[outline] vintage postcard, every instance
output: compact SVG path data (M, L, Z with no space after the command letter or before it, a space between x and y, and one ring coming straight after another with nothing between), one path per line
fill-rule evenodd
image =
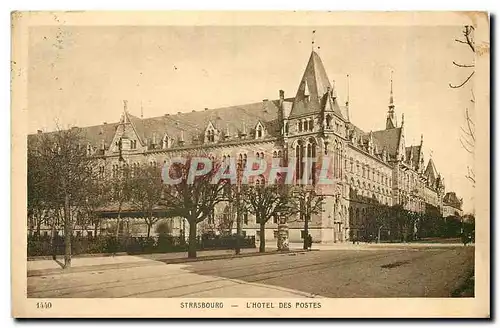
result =
M489 318L490 314L490 164L489 14L481 12L12 12L12 316L20 318L70 317L247 318L292 317L330 318L403 317Z

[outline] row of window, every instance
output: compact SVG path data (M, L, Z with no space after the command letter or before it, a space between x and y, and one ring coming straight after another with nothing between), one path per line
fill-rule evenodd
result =
M350 172L355 174L360 175L364 178L368 179L380 184L387 186L392 186L392 179L384 174L374 169L372 169L365 164L360 164L357 160L355 167L353 157L350 160ZM347 168L347 159L345 159L345 164Z

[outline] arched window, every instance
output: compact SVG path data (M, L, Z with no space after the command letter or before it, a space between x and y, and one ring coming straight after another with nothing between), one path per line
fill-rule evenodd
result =
M305 149L304 148L303 142L299 140L295 148L296 166L296 180L298 181L302 179L304 168L304 161L303 161Z
M285 135L288 135L289 131L289 126L288 122L285 122L284 127L284 131Z
M314 121L315 120L311 119L307 122L309 122L309 131L313 131L314 129Z
M256 133L256 137L258 138L262 138L263 134L262 127L260 124L257 126Z
M163 138L162 143L162 148L165 149L169 148L170 146L170 140L168 136L169 135L165 135Z
M302 132L302 121L299 121L298 124L298 132Z

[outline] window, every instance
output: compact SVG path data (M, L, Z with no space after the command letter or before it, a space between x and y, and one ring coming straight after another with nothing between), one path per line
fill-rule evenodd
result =
M326 118L326 128L329 129L331 128L332 118L330 115L327 115Z
M136 149L137 147L137 140L131 140L131 149Z
M285 135L288 135L289 131L289 125L287 121L284 125L284 131Z
M93 232L91 231L87 231L87 237L92 238L93 236Z
M215 142L215 131L212 129L210 129L207 131L206 140L209 142Z
M312 119L308 121L309 123L309 131L313 131L314 129L314 120Z
M302 121L299 121L298 124L298 132L302 132Z
M256 133L256 137L258 138L262 138L263 134L262 131L262 127L260 124L257 126Z
M278 230L275 230L273 231L274 239L278 239L279 235Z
M243 218L243 223L246 225L248 225L248 211L245 210L242 214Z
M162 141L162 148L165 149L170 147L170 140L168 136L166 135L165 135Z

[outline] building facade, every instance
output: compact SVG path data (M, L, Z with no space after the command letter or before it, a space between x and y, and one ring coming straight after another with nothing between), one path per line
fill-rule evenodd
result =
M96 162L103 175L117 175L122 165L132 166L145 163L160 166L171 158L189 155L196 151L202 151L216 158L230 157L243 160L253 157L268 159L279 158L296 160L296 179L304 178L303 157L314 157L318 163L328 156L331 160L331 169L333 184L326 185L314 184L317 192L325 196L324 210L321 214L313 216L309 225L309 232L315 242L345 242L362 234L368 217L368 209L379 204L391 206L398 205L415 212L424 212L430 207L443 211L444 183L431 158L426 164L423 153L423 135L418 145L407 145L405 138L404 114L398 124L391 82L387 115L384 128L377 131L364 131L351 122L349 101L341 102L334 83L330 81L319 55L312 51L294 97L286 97L284 91L280 90L277 99L242 105L165 115L151 118L140 118L131 114L125 100L123 114L118 122L82 128L87 144L88 153L96 158ZM234 213L230 203L221 203L216 207L214 217L200 224L202 231L214 225L213 221ZM303 237L303 222L289 220L289 237L291 242L301 241ZM244 215L243 230L245 234L258 236L259 226L251 215ZM274 220L266 224L266 239L273 240L278 238L278 223ZM170 220L174 234L186 233L186 223L180 218ZM125 221L127 225L141 225L141 219L131 214ZM145 230L137 228L139 235Z

